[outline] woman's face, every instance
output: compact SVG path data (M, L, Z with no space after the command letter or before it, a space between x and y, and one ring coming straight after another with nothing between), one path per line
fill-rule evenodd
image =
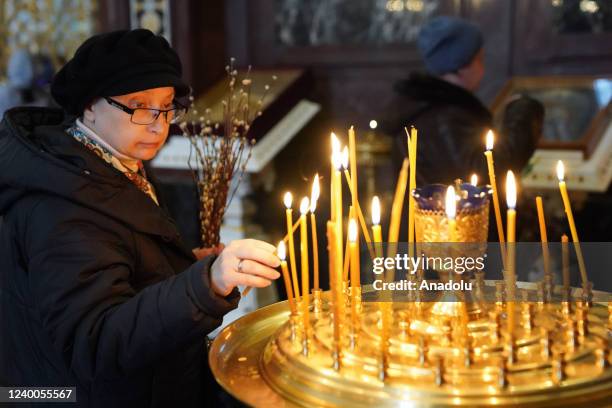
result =
M117 151L131 158L139 160L148 160L153 159L165 142L168 135L169 125L162 113L153 123L146 125L140 125L131 122L131 115L114 106L110 105L105 98L98 98L85 110L83 115L84 123L89 127L101 138ZM138 108L171 109L174 97L174 87L160 87L123 95L114 96L110 98L132 109Z

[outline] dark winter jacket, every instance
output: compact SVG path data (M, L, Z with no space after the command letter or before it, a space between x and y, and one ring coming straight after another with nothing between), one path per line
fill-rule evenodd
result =
M399 170L402 161L407 155L406 137L403 126L415 126L418 131L417 174L417 185L436 183L450 184L459 177L467 181L472 173L477 173L483 183L487 181L487 169L484 155L486 131L494 127L492 115L486 107L469 91L438 78L422 74L413 74L410 78L396 85L397 99L393 101L394 115L386 122L386 130L395 136L396 148L394 154L395 169ZM528 97L521 97L507 106L500 129L496 130L495 154L496 172L502 176L509 168L518 173L524 168L534 151L541 132L544 110L540 103Z
M61 111L42 108L17 108L7 112L0 126L0 216L4 217L0 232L0 381L14 386L76 386L78 406L112 407L169 406L206 406L210 399L205 393L208 380L205 335L220 325L224 314L236 307L239 297L236 290L226 298L217 296L210 287L209 274L212 256L196 262L193 253L183 245L175 224L163 208L159 207L124 176L64 132L69 123Z

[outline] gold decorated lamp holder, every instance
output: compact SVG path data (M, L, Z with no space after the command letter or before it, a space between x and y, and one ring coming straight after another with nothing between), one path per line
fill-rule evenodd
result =
M488 236L489 206L489 198L491 191L489 186L476 187L466 183L458 183L456 189L458 198L456 214L455 242L474 243L486 243ZM434 184L415 189L412 194L416 202L415 226L417 243L446 243L451 242L449 235L448 218L445 211L444 196L447 186L439 184Z
M416 238L420 245L422 252L429 257L470 257L475 258L484 255L487 243L489 214L489 197L492 191L488 185L479 187L456 180L455 187L457 199L454 235L452 243L449 234L449 220L446 213L445 204L446 185L434 184L415 189L412 194L416 202L415 220ZM454 292L446 291L432 308L432 312L437 315L455 318L467 312L468 316L480 313L480 308L472 298L472 292ZM469 282L469 273L456 274L451 270L438 270L440 280L457 279Z

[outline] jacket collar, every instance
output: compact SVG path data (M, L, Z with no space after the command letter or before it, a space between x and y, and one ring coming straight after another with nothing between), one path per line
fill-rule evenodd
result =
M412 73L408 79L399 82L395 84L395 91L401 95L422 103L427 106L444 104L457 105L464 107L468 111L473 112L474 114L487 120L491 119L491 113L477 97L473 93L466 89L434 76L421 73Z

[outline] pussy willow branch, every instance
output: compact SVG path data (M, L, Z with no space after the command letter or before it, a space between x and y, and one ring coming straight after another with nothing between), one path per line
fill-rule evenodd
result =
M190 160L192 153L196 160L195 169L189 162L200 199L199 214L202 246L212 246L218 244L220 226L225 212L231 203L246 172L246 165L251 156L254 141L247 138L253 120L261 115L261 107L270 87L265 85L263 94L257 102L258 110L250 114L252 82L249 77L251 66L247 71L246 77L240 81L232 58L225 69L228 76L228 97L222 101L222 130L219 123L211 123L211 109L205 109L203 115L198 117L198 112L194 105L194 99L191 95L192 120L180 124L181 129L190 142ZM232 180L236 177L236 183L232 185Z

